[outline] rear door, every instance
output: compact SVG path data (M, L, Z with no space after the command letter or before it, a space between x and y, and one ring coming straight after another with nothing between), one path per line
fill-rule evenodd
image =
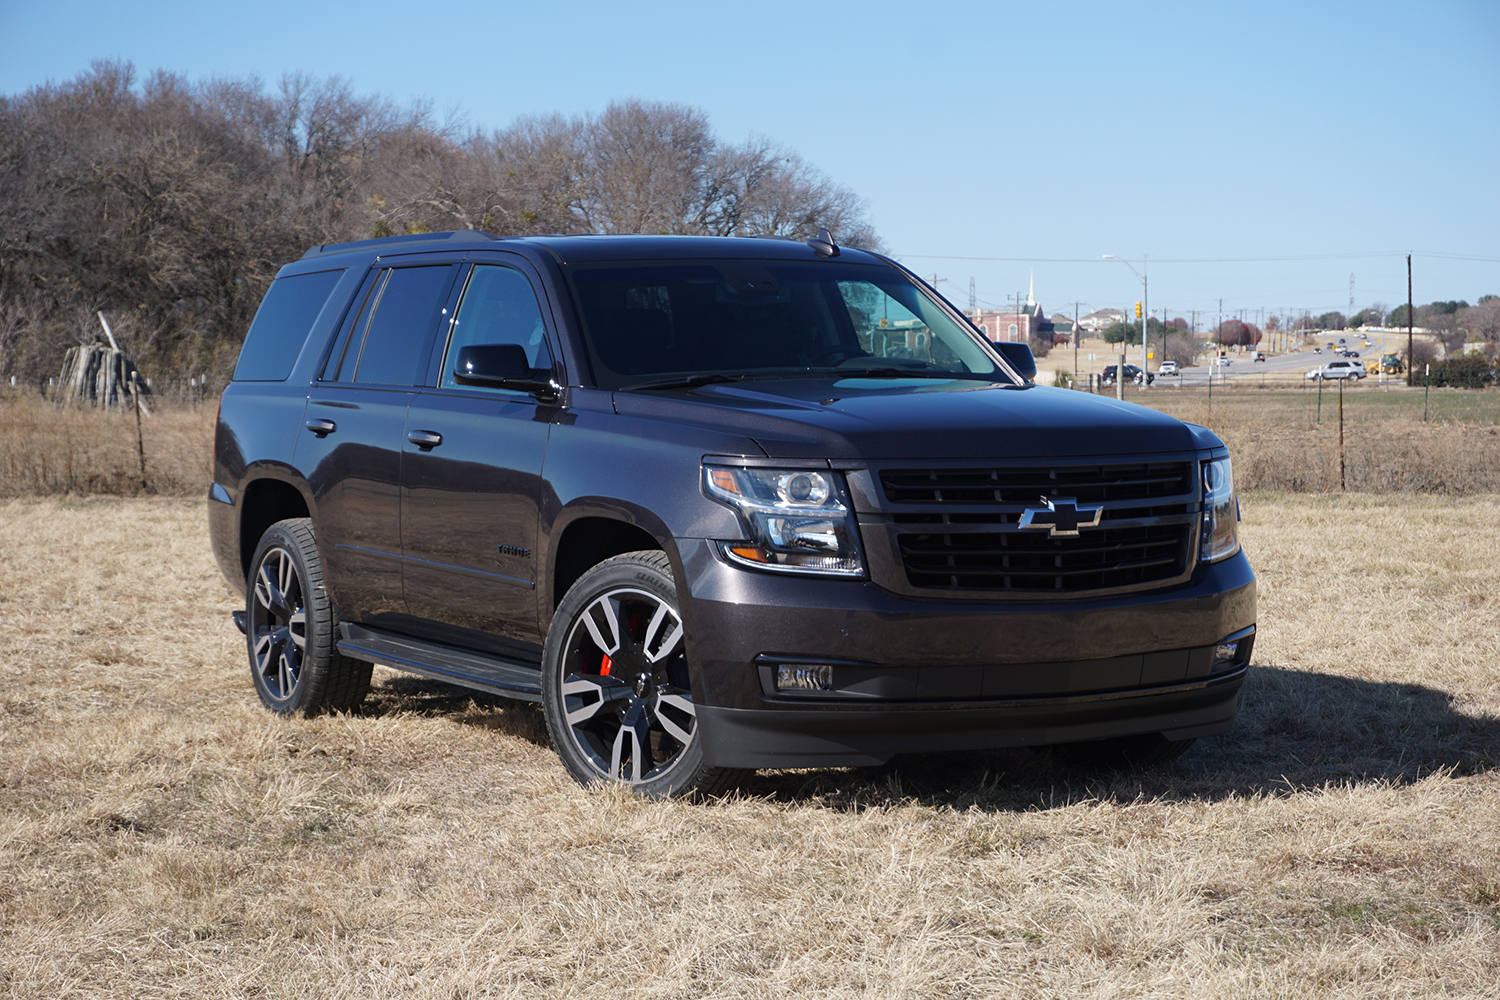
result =
M309 397L295 458L296 467L306 470L313 496L326 584L346 620L369 621L404 611L401 574L400 474L408 405L422 376L459 267L457 261L426 258L399 266L373 267L352 304Z
M411 398L401 475L405 602L411 614L439 625L477 631L524 643L539 642L535 554L542 497L542 469L552 420L558 409L521 391L459 385L452 374L459 348L471 345L520 344L537 374L552 376L556 352L539 280L527 262L515 255L492 253L468 267L449 336L436 345L427 385Z

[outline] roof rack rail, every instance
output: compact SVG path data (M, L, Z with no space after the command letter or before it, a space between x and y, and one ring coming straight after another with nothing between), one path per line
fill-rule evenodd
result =
M480 230L459 230L448 232L422 233L313 246L304 253L302 259L324 255L352 252L389 247L396 249L416 244L437 243L485 242L496 241L499 237Z

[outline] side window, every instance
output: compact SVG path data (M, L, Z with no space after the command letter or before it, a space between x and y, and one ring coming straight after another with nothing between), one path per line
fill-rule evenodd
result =
M430 338L452 279L455 264L391 268L382 286L378 287L367 310L373 310L361 345L356 339L361 325L358 320L339 370L340 380L348 380L348 367L353 360L353 380L358 383L413 385L419 381L418 367L427 355Z
M450 339L444 357L440 384L444 387L457 388L452 371L460 349L466 346L516 344L524 348L532 369L544 369L552 367L552 358L546 342L542 313L534 291L526 276L511 267L477 264L473 269L458 308Z
M355 298L353 307L346 316L319 378L325 381L352 381L355 367L368 323L372 306L378 295L378 289L389 274L389 269L373 271L366 277Z
M278 278L270 286L249 329L233 377L234 381L284 381L289 375L304 342L344 271L332 270Z

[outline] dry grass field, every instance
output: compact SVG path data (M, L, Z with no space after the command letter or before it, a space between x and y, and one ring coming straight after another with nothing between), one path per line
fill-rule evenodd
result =
M537 710L382 671L368 707L352 716L281 720L259 709L228 612L234 604L209 557L201 499L21 498L0 507L0 874L0 995L19 998L568 997L1500 997L1500 500L1493 496L1247 494L1243 537L1261 578L1261 635L1238 726L1161 770L1129 775L1069 773L1024 751L906 759L882 769L762 773L733 798L703 803L655 802L574 786L548 749Z
M279 720L259 709L228 614L234 602L209 558L203 507L214 406L164 407L136 433L135 418L58 409L21 395L0 399L0 666L10 681L0 693L0 997L854 997L1500 997L1500 393L1347 393L1341 495L1336 393L1260 390L1131 392L1130 398L1215 428L1234 449L1248 549L1261 579L1261 633L1237 728L1162 769L1138 774L1070 773L1024 751L904 759L882 769L762 773L729 800L663 804L574 786L548 749L538 710L380 670L370 703L355 716Z
M0 393L0 496L83 494L206 496L209 481L216 400L194 406L160 405L140 421L139 436L135 414L58 407L34 394Z

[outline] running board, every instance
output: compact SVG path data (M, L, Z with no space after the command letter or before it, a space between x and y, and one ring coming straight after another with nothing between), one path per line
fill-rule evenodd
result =
M541 698L539 666L393 634L346 622L339 625L342 638L337 643L338 651L351 658L383 664L402 671L519 700L539 702Z

